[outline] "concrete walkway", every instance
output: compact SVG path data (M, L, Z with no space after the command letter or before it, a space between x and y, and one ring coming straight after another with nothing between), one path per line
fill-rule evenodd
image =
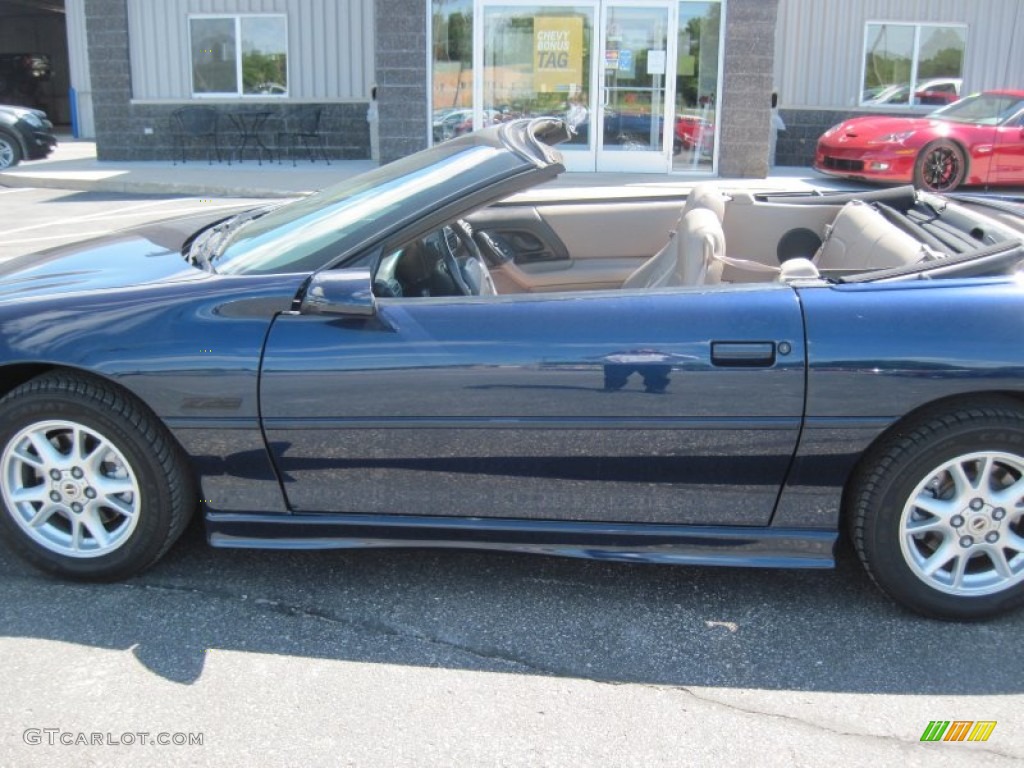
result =
M318 190L377 167L375 162L367 160L319 162L300 161L296 166L266 162L261 165L251 158L241 162L210 164L201 160L191 160L185 164L162 161L144 162L97 161L95 143L63 137L54 154L45 160L25 162L0 174L0 186L67 189L123 193L225 197L293 197ZM684 191L699 180L692 177L662 174L598 173L566 173L545 187L593 189L614 188L621 193L623 187L652 188L666 192ZM850 188L849 184L828 179L806 168L777 168L767 180L727 180L728 186L770 190L804 190L817 187Z

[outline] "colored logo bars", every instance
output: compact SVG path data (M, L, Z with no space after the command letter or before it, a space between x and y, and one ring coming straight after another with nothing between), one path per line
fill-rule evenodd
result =
M940 741L988 741L998 721L930 721L919 741L933 742Z

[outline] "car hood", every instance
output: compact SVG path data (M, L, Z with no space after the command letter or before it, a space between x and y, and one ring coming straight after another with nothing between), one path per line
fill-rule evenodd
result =
M215 213L171 219L16 258L0 264L0 301L7 302L59 294L94 293L163 282L202 279L209 274L187 263L181 253L184 244L195 232L224 217L224 211Z
M850 138L866 138L907 131L932 130L946 127L950 124L946 121L927 118L865 116L848 120L840 125L833 135L838 137L844 135Z

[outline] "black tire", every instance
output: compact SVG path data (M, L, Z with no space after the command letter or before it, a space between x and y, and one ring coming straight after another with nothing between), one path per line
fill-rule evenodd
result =
M874 582L895 601L928 617L952 620L978 620L1024 604L1024 484L1015 488L1013 504L998 494L1024 477L1024 410L1013 401L996 398L971 405L926 413L898 428L875 448L855 473L848 498L847 521L857 554ZM1000 557L1007 569L999 572Z
M4 510L0 511L0 531L20 555L37 567L58 576L83 580L116 580L140 573L161 558L185 529L196 502L195 484L181 451L165 428L135 398L94 377L70 373L50 373L25 382L0 400L0 480Z
M22 158L22 153L20 145L16 137L4 131L0 131L0 170L12 168L19 164Z
M967 161L963 150L953 141L941 139L932 142L924 147L916 160L914 174L914 185L920 189L941 193L952 191L962 184L967 175Z

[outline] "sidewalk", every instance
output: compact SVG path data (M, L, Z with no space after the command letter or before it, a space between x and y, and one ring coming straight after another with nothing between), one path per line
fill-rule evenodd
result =
M254 158L229 164L191 160L184 164L164 161L142 162L101 162L96 160L95 143L60 137L61 141L53 155L45 160L25 162L0 174L0 186L47 188L141 194L182 195L206 197L293 197L318 190L377 167L377 163L369 160L319 162L299 161L298 166L265 162L260 166ZM684 191L696 182L695 178L662 174L598 173L567 173L544 186L548 188L614 188L620 191L624 187L655 188L663 192ZM812 188L848 186L821 176L806 168L780 168L767 179L724 180L729 186L765 190L807 190Z

